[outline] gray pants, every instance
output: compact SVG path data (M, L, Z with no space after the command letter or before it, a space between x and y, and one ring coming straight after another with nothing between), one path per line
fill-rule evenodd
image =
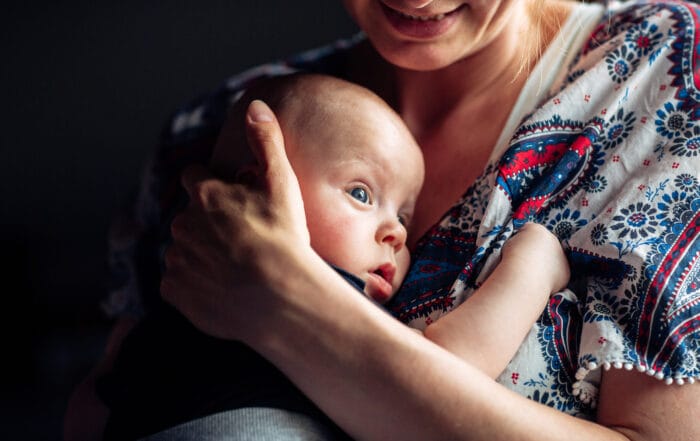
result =
M319 441L332 441L349 440L346 435L340 433L338 429L324 422L318 421L306 415L273 408L241 408L212 415L188 422L147 437L141 441Z

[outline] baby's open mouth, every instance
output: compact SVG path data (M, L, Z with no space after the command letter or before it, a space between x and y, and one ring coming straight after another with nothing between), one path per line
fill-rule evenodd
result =
M383 303L390 299L393 294L393 281L396 271L396 267L390 263L386 263L368 273L365 288L365 293L371 298L380 303Z
M384 264L372 272L376 274L385 280L388 284L393 284L393 280L396 272L394 265L390 264Z

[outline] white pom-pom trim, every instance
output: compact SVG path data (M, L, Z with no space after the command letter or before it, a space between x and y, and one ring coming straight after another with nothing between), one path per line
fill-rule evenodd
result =
M574 395L577 395L576 390L576 385L587 376L589 372L593 371L601 367L608 372L611 368L622 369L629 371L635 369L639 372L644 373L661 381L668 385L674 384L679 385L690 384L694 384L696 380L700 381L700 374L696 377L688 376L676 375L672 377L666 375L661 371L657 371L640 364L634 364L630 362L616 361L606 361L599 363L591 361L591 362L584 363L584 367L580 367L576 372L575 377L577 381L574 385Z
M581 381L576 381L573 385L573 390L572 392L574 396L578 397L579 400L584 403L590 405L591 408L595 408L597 405L598 388L592 384L584 380L579 380Z

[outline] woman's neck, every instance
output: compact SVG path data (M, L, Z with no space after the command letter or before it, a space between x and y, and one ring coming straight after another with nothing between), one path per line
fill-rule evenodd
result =
M531 21L526 4L512 16L523 18L516 26L510 25L480 50L445 68L435 71L422 72L396 69L394 104L425 153L426 173L425 184L416 208L415 228L411 236L412 243L442 216L474 182L484 169L532 68L553 38L571 10L573 2L552 0L545 3L546 9L542 13L547 20ZM538 35L530 44L523 44L524 37ZM534 33L532 26L538 27Z
M490 114L497 108L508 113L512 107L528 77L530 71L555 35L571 8L571 2L551 0L543 3L543 11L532 11L532 2L518 2L509 13L508 24L490 41L466 57L442 69L431 71L414 71L396 68L397 108L417 137L449 117L454 111L464 107L476 110L482 108ZM538 19L536 14L542 14L543 19Z

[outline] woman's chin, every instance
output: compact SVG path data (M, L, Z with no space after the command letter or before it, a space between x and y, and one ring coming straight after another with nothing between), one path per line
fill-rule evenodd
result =
M419 45L415 43L407 43L397 47L387 48L375 47L383 58L393 65L403 69L417 71L435 71L447 67L461 59L459 56L453 54L448 50L428 44Z

